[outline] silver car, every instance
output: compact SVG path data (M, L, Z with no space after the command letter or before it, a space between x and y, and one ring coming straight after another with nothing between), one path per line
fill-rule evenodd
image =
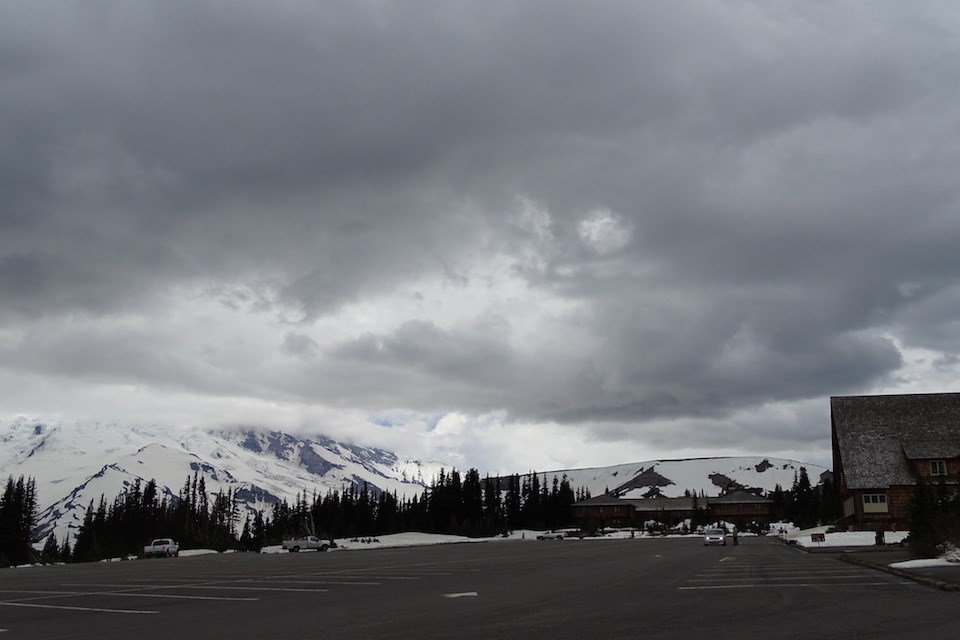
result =
M726 532L722 529L712 528L704 530L704 546L713 545L719 545L726 546Z

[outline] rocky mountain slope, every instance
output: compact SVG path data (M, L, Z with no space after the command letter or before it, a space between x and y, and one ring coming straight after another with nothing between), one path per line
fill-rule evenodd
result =
M405 459L393 452L341 442L321 436L305 438L267 429L242 428L213 432L195 428L173 428L156 425L139 425L56 423L21 418L0 422L0 474L36 478L40 508L36 536L41 539L53 531L60 541L77 530L91 501L96 506L102 495L109 501L137 481L156 480L160 494L174 498L190 475L201 473L211 495L232 489L250 512L265 509L284 499L292 502L300 492L324 494L329 490L342 490L352 484L407 497L420 494L446 464ZM612 489L624 497L679 496L688 490L713 497L730 488L773 490L777 484L788 490L802 466L815 485L827 470L816 465L769 457L720 457L680 460L658 460L595 468L546 471L541 475L548 481L566 476L574 490L588 489L594 496Z
M43 537L53 530L59 539L77 530L91 501L96 505L103 495L109 502L138 479L144 484L154 478L161 495L176 496L188 477L200 472L211 495L232 489L250 511L267 508L284 499L292 502L301 491L309 495L366 484L373 491L396 492L399 497L419 494L444 464L402 459L392 452L345 443L322 437L309 439L264 429L241 429L210 432L194 428L180 429L153 425L79 424L48 423L22 419L0 424L0 468L5 475L36 477L40 511L35 535Z

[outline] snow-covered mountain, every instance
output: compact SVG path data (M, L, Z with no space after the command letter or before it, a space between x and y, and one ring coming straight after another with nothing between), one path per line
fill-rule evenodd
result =
M40 511L35 535L42 538L53 531L59 540L76 532L91 501L96 505L103 495L109 502L139 478L142 484L155 479L160 495L176 496L188 477L199 471L211 495L231 489L253 511L286 499L292 502L300 492L324 494L328 491L366 483L371 490L394 492L400 497L419 494L444 465L440 463L403 459L388 451L340 442L324 437L302 438L277 431L250 428L212 432L196 428L174 428L155 425L75 424L53 423L20 418L0 423L0 474L35 477Z
M790 489L801 468L805 468L811 483L815 486L829 470L817 465L773 457L715 457L675 460L656 460L606 467L553 471L544 473L549 483L555 477L566 475L572 488L588 488L592 495L598 495L608 490L626 498L642 498L657 495L665 497L681 497L687 490L708 496L719 496L721 492L737 488L756 489L771 492L779 485L785 490Z
M406 496L419 495L446 464L405 459L392 452L340 442L321 436L305 438L266 429L244 428L212 432L197 428L174 428L156 425L70 424L19 418L0 422L0 480L9 475L35 477L40 508L36 536L41 539L53 531L59 540L76 532L91 501L96 505L103 495L109 502L138 479L143 483L155 479L160 495L177 496L188 477L200 472L211 495L231 489L251 510L263 509L286 498L291 503L300 492L324 494L330 489L341 490L352 484ZM766 457L722 457L680 460L657 460L596 468L559 470L542 473L548 483L566 475L573 490L586 489L596 496L608 489L630 499L658 495L675 498L688 490L714 497L726 489L740 487L772 491L778 484L788 490L803 466L813 484L818 484L826 468L797 461Z

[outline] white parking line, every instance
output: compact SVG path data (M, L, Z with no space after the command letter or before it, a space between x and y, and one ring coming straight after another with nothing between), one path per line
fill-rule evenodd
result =
M56 596L57 595L69 595L75 593L74 591L63 591L41 590L11 589L1 589L0 593L25 594L43 594Z
M328 589L315 589L247 586L231 585L218 585L205 582L203 583L193 583L169 585L155 585L151 587L140 587L127 585L82 583L70 583L63 586L88 587L110 589L127 589L127 593L137 590L186 589L227 590L256 591L306 592L328 592ZM121 592L113 595L120 595Z
M256 601L260 598L248 597L204 596L146 593L137 593L129 591L53 591L31 590L3 590L4 593L33 594L39 594L34 597L20 598L7 602L25 602L38 600L71 597L106 596L115 597L133 597L156 598L237 601Z
M807 588L816 587L820 588L825 587L875 586L886 586L895 584L904 585L914 584L910 581L885 581L883 582L870 582L848 583L825 584L819 583L797 583L791 584L771 585L766 583L754 584L732 585L713 585L678 587L678 590L711 590L734 589L767 588L791 588L796 587Z
M462 592L460 593L456 593L442 594L444 598L453 599L467 597L478 597L478 592Z
M356 578L365 578L373 580L407 580L412 581L421 580L423 576L407 576L385 575L379 575L374 574L370 575L357 575ZM345 579L353 576L343 576ZM442 574L446 576L451 574Z
M814 578L818 580L840 580L859 579L871 574L865 573L840 575L794 576L763 577L763 580L768 582L775 581L790 581L802 578ZM726 581L730 582L743 581L757 581L757 576L739 577L726 577L715 576L704 578L693 578L685 580L685 582L721 582Z
M779 576L800 576L830 574L842 574L846 573L855 574L867 574L872 572L857 568L846 569L838 567L838 568L818 570L801 570L779 571L780 570L767 571L768 574L775 574ZM738 567L725 570L709 570L701 571L698 575L716 576L737 575L755 575L759 571L745 567Z
M56 605L49 605L33 603L15 602L0 602L0 606L53 609L61 610L84 611L109 613L132 614L155 614L159 611L149 610L114 609Z
M365 581L320 580L292 580L284 579L282 580L271 580L271 582L286 584L325 585L341 585L372 586L378 586L383 584L379 582ZM251 579L247 580L243 580L231 581L235 583L257 582L260 583L264 580L258 580Z
M211 600L209 601L259 601L258 597L239 597L217 596L182 595L172 594L140 593L126 592L82 592L75 595L92 596L132 597L167 599Z
M262 591L283 592L326 593L330 589L289 588L276 587L236 586L229 586L225 585L221 586L213 585L182 585L177 588L195 589L218 590Z

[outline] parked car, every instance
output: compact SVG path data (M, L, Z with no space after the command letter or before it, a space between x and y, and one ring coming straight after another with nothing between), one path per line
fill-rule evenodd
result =
M703 541L704 546L713 545L719 545L726 546L726 532L722 529L715 528L705 529Z
M297 538L283 541L282 548L292 552L298 552L301 550L308 550L327 551L328 549L337 547L336 543L332 540L322 540L314 536L307 536L302 538Z
M538 540L562 540L566 537L563 532L549 531L537 535L536 538Z
M144 557L178 557L179 553L179 545L173 539L167 538L153 539L151 543L143 548L143 553Z

